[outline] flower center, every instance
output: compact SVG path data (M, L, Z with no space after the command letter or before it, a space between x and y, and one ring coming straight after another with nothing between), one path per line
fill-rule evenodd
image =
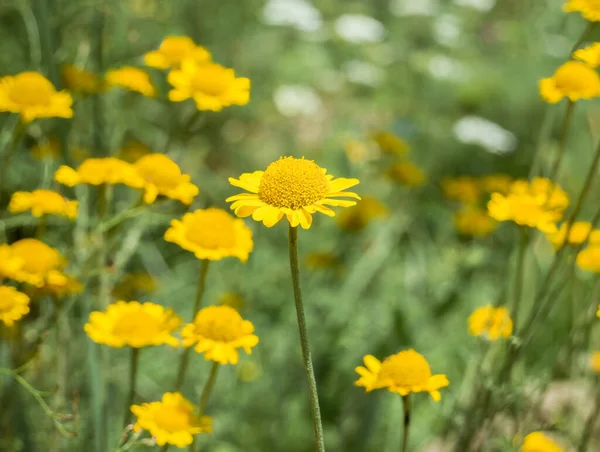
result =
M210 208L205 210L195 212L190 223L186 228L186 238L202 248L213 249L231 248L235 246L236 242L236 232L234 226L234 219L226 212L216 208Z
M190 413L178 407L165 405L164 404L155 412L154 416L156 424L158 427L171 433L187 430L190 426Z
M322 199L327 195L329 188L329 183L321 168L312 161L290 157L285 157L269 165L260 180L258 196L260 200L270 205L280 208L288 208L295 210L308 206Z
M195 323L198 333L205 337L216 341L231 342L239 338L243 331L243 320L237 311L228 306L211 306L200 311L194 323Z
M571 61L559 68L555 76L555 82L558 89L565 93L578 93L590 91L590 87L597 86L598 82L597 78L597 74L582 63Z
M380 376L382 380L391 379L397 386L406 387L423 386L431 376L431 371L427 362L423 356L413 350L407 350L387 358L383 361Z
M153 154L140 158L135 164L135 166L142 177L147 182L162 188L173 188L178 186L181 176L181 171L177 164L164 155L160 154Z
M45 105L50 104L52 96L55 92L52 83L40 74L33 72L25 72L16 76L10 93L10 97L15 103L26 106Z
M197 72L193 75L191 82L193 90L204 93L211 96L218 96L223 94L229 87L234 82L235 78L233 71L227 69L216 64L207 64L198 68Z
M11 247L14 255L23 259L24 263L23 270L29 273L38 274L44 274L51 270L61 266L61 259L60 255L56 250L41 242L35 239L24 239L14 243Z
M140 310L140 311L133 313L128 313L117 319L113 327L113 334L126 339L133 338L137 340L144 339L150 340L152 338L160 331L161 324L160 320L146 312Z

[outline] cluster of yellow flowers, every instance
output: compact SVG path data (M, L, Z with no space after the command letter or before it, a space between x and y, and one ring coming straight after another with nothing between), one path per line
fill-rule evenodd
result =
M426 179L426 176L423 170L408 159L406 155L410 152L410 147L408 143L399 137L389 132L383 131L377 131L372 134L372 137L382 154L392 157L392 162L387 168L385 172L388 177L399 184L409 187L417 187L423 185Z

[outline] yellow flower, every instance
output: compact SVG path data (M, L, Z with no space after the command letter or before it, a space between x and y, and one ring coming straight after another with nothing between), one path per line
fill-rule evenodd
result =
M69 275L63 273L57 270L51 270L47 275L45 283L43 287L34 289L32 292L34 296L50 294L60 297L71 294L80 293L83 289L82 284L76 279Z
M193 443L193 435L200 433L208 433L212 431L212 418L205 416L200 416L194 413L195 406L184 398L181 393L165 393L160 402L145 403L141 405L131 405L130 410L137 417L134 427L134 431L139 432L146 429L156 440L157 445L162 446L169 444L182 448Z
M67 199L58 193L50 190L36 190L32 192L15 192L12 196L9 205L9 211L13 213L20 213L30 210L33 216L40 217L47 214L51 214L65 216L72 220L77 217L78 202Z
M13 243L10 247L11 259L19 263L12 276L8 275L6 276L20 282L24 282L38 287L42 287L51 279L56 280L61 273L60 270L66 265L66 261L57 250L38 240L31 238L26 238Z
M588 242L592 245L600 245L600 230L596 229L591 231L588 238Z
M591 233L592 229L592 223L580 221L572 223L569 232L567 243L571 245L578 245L584 243ZM560 248L565 244L568 223L563 223L557 232L546 235L555 248Z
M593 68L597 68L600 67L600 43L597 42L587 47L582 49L576 50L573 54L574 59L581 61Z
M117 157L129 163L134 163L141 158L152 153L152 150L145 144L140 141L136 140L127 141L119 151Z
M386 172L387 176L396 182L403 185L414 187L422 185L425 181L426 177L424 171L409 161L399 161L388 168Z
M184 249L193 252L198 259L219 260L226 257L237 257L241 262L246 262L253 248L252 233L242 220L236 219L222 209L216 208L200 209L184 215L181 220L172 220L170 228L166 231L164 237L166 241L175 243Z
M596 0L567 0L562 9L566 12L580 12L583 18L591 22L596 22L600 21L600 3Z
M455 200L468 205L476 204L479 201L481 192L479 183L475 178L467 176L460 176L460 177L444 179L441 183L442 190L446 198L450 200Z
M488 235L493 232L497 225L496 221L491 218L485 210L470 206L466 206L455 213L455 226L458 232L462 235L480 237Z
M145 181L134 166L122 160L112 157L106 158L91 158L84 161L76 170L70 167L63 165L59 167L55 174L55 180L60 183L71 187L81 184L99 185L106 184L123 184L133 188L141 188L145 186Z
M425 358L413 349L409 349L388 357L382 362L370 354L364 357L365 367L360 366L355 369L360 376L355 385L364 387L368 393L375 389L386 389L391 392L404 396L410 393L428 392L435 402L441 399L439 389L448 386L449 382L446 376L442 374L432 375L430 367Z
M192 39L186 36L167 36L161 43L158 50L149 52L144 55L144 62L146 66L161 69L178 68L184 59L189 59L201 63L210 61L211 57L210 52L203 47L196 45Z
M246 303L245 299L240 295L236 293L231 292L221 293L219 300L219 304L224 306L228 306L238 311L242 309Z
M142 303L135 301L119 301L108 306L105 312L96 311L90 314L89 321L83 328L93 342L117 348L128 346L136 348L165 344L177 347L180 343L172 334L179 327L181 320L171 309L167 309L160 305L148 302Z
M7 244L0 244L0 280L6 278L21 282L25 282L27 275L22 270L25 263L24 259L15 255L12 250L11 246Z
M61 153L61 148L60 143L57 137L54 136L39 142L32 146L30 150L34 158L41 160L45 158L58 158Z
M512 184L508 195L503 195L499 193L493 193L488 205L488 214L497 221L513 221L520 225L536 228L545 233L553 233L557 231L556 222L560 220L569 203L566 193L557 185L546 179L537 178L532 181L518 180Z
M250 80L246 78L236 78L233 70L214 63L198 64L194 61L188 59L181 62L181 69L173 69L168 75L168 81L175 88L169 92L169 99L174 102L180 102L192 98L196 104L198 110L220 111L224 107L235 105L246 105L250 98Z
M600 351L599 351L592 353L592 354L590 358L590 367L593 372L598 373L600 374Z
M563 448L561 447L549 437L545 435L541 432L534 432L527 435L523 444L521 448L521 452L562 452Z
M113 291L113 297L120 299L135 299L139 292L150 293L157 291L157 282L153 276L144 272L139 272L126 274L116 286Z
M56 117L69 118L73 116L72 104L73 100L70 94L65 91L57 92L53 84L41 74L36 72L23 72L13 76L5 76L0 79L0 111L16 113L20 114L22 121L26 123L38 118Z
M407 153L411 149L407 142L395 135L391 133L384 131L380 131L373 134L373 138L381 150L382 152L396 155L401 156Z
M71 64L64 64L61 68L62 77L65 85L71 92L78 93L84 95L96 94L102 91L104 87L101 78L90 72L78 68Z
M195 197L199 193L198 187L190 182L190 175L182 174L178 165L165 155L156 153L147 155L142 157L133 164L134 166L145 182L144 189L145 190L144 199L146 203L153 203L159 195L174 199L188 205L192 203Z
M349 161L353 163L360 163L368 160L370 156L369 147L365 144L358 140L354 139L350 139L345 143L344 148L345 153Z
M350 231L359 231L363 229L374 219L389 216L389 209L379 200L373 197L365 197L355 206L342 212L338 217L337 223L343 230Z
M237 364L239 359L238 349L243 348L247 354L252 354L252 348L258 344L259 338L254 334L254 326L250 321L244 320L236 310L228 306L210 306L200 310L196 315L193 323L185 326L182 331L182 341L184 346L189 347L195 344L195 352L204 353L205 360L212 360L221 364Z
M151 81L148 73L140 69L129 66L125 66L121 68L107 71L106 76L107 85L114 87L120 87L127 90L140 93L147 97L153 97L156 95L156 91Z
M505 174L491 174L493 175L488 175L481 178L481 186L484 191L488 193L492 193L497 192L503 194L507 194L514 179L510 176Z
M583 63L575 61L568 61L558 68L552 77L541 79L539 85L541 98L550 103L557 103L566 97L573 102L583 99L591 99L600 96L600 76L592 69Z
M596 273L600 273L600 245L590 245L578 253L576 260L577 265L583 270Z
M9 327L13 325L13 323L29 312L29 304L30 300L27 295L18 291L13 287L0 285L0 322L2 322Z
M512 333L513 327L513 323L508 311L505 307L499 307L495 308L491 305L487 305L476 309L469 317L468 321L469 333L474 336L482 336L491 341L494 341L500 338L508 338Z
M268 166L266 170L242 174L239 179L229 178L230 184L250 192L229 197L226 201L234 203L230 207L240 218L251 216L256 221L262 221L266 227L272 227L285 216L293 228L300 225L305 229L311 228L313 213L320 212L332 218L336 213L327 206L352 207L356 201L334 199L338 197L348 197L360 199L359 195L344 190L358 184L358 179L337 178L326 174L326 169L320 167L310 160L283 157Z

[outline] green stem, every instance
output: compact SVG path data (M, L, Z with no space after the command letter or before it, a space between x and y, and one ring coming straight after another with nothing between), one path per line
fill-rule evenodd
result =
M4 201L3 196L3 192L7 178L8 170L12 159L19 147L20 142L25 132L25 126L20 119L13 130L11 139L4 151L4 155L0 159L0 209L3 205Z
M596 396L595 400L595 404L592 412L586 421L578 447L576 452L584 452L588 451L588 444L591 438L596 423L600 414L600 386L597 381L597 383L595 386Z
M406 395L402 397L404 420L402 445L401 452L408 452L408 447L409 431L411 416L410 410L411 412L410 394Z
M560 166L562 162L567 141L570 127L572 120L575 103L569 100L567 104L562 126L559 140L559 144L557 152L557 156L548 177L551 181L555 181L556 178L560 169Z
M588 23L584 31L572 48L570 52L569 56L578 49L581 44L588 38L595 29L598 24L597 22L588 22Z
M132 346L131 351L130 361L129 378L129 390L128 395L126 401L124 412L124 425L126 426L130 423L131 417L131 412L130 407L134 404L136 382L139 365L139 359L140 349Z
M304 364L308 383L309 398L315 441L318 452L324 452L325 448L324 437L316 383L310 349L304 311L302 293L300 283L300 275L298 259L298 232L297 227L289 225L289 256L294 295L300 339Z
M200 416L204 415L206 408L212 392L220 365L218 362L213 362L209 376L209 377L205 384L201 394L199 405L199 414Z
M514 290L513 295L511 313L514 325L518 325L518 319L522 297L524 274L524 266L526 251L528 243L528 235L525 227L520 227L519 230L520 238L520 242L517 255L517 260L515 272Z
M92 38L91 37L92 47L92 54L95 60L96 66L96 72L100 74L104 72L105 68L104 55L104 42L105 24L106 20L104 10L105 2L101 1L97 7L93 20L91 28ZM99 94L95 94L92 99L93 117L93 132L94 148L96 155L101 155L105 152L104 145L105 121L104 114L103 101L104 97Z

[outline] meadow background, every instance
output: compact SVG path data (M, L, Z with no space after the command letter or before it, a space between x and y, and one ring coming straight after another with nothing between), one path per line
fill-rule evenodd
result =
M87 156L125 155L135 146L169 154L201 190L190 210L214 205L227 210L226 198L238 192L226 179L259 169L284 155L310 158L336 176L360 178L356 193L381 200L387 213L355 228L324 216L316 217L310 231L300 231L300 256L308 325L328 450L344 452L401 450L402 412L400 397L381 391L369 394L353 385L364 354L383 357L410 346L425 355L435 373L446 373L451 383L437 404L424 395L415 397L411 439L412 451L451 452L453 435L471 420L463 405L477 385L482 343L468 333L467 317L477 307L503 299L510 288L518 231L507 223L485 237L469 237L457 232L453 218L459 204L445 198L440 184L446 178L503 174L526 179L538 148L541 168L548 168L557 143L564 104L549 105L540 100L537 83L562 64L587 24L578 14L563 14L561 0L374 0L370 1L298 0L176 0L3 0L0 4L0 65L2 76L37 69L61 87L60 66L69 62L97 74L126 65L143 66L143 56L169 35L186 35L212 52L214 59L252 81L250 103L204 114L191 131L183 127L194 111L193 103L171 103L118 89L75 100L73 119L48 119L31 124L4 177L4 199L13 191L60 187L52 178L60 163L75 165ZM51 305L42 300L22 332L26 347L36 350L35 358L22 375L46 401L54 414L49 417L32 395L7 376L0 376L3 394L12 394L0 407L0 451L117 451L129 361L127 351L94 345L81 330L99 287L92 267L85 264L90 217L85 216L95 201L92 190L61 188L82 203L77 221L49 221L43 239L69 258L71 272L89 281L83 293L69 297L63 339L54 337ZM286 228L281 224L269 229L247 219L254 234L254 250L246 264L230 258L215 263L209 271L205 304L233 303L255 326L260 343L236 365L221 370L208 410L214 421L214 433L202 436L201 450L219 452L314 451L288 266ZM521 410L517 429L509 420L486 432L475 451L518 451L514 436L538 429L553 431L569 448L574 446L594 399L586 349L574 356L576 370L567 379L561 363L564 342L569 333L561 303L540 329L515 370L514 387L506 394L507 410ZM188 208L172 200L130 219L110 244L112 299L135 299L167 305L186 318L191 314L199 261L192 254L162 239L165 229ZM561 186L574 197L590 164L600 124L597 100L577 105L560 178ZM178 355L165 346L143 350L137 390L139 400L157 400L173 379ZM381 151L372 134L383 130L402 138L410 149L402 158L424 170L424 183L414 185L390 176L386 169L398 159ZM524 294L531 293L555 251L540 232L533 237L526 261ZM35 235L36 219L0 211L0 243ZM182 392L197 398L211 365L196 354ZM0 148L8 147L17 118L6 113L0 114ZM583 306L595 275L577 270L577 301ZM49 136L61 142L59 156L39 159L31 149L48 144ZM0 345L0 368L13 368L5 330ZM590 219L598 206L596 184L580 217ZM160 93L168 89L163 73L148 70ZM118 190L115 213L134 199ZM144 284L132 284L128 274L150 274ZM600 451L600 434L593 435L588 451ZM60 434L52 416L69 432L77 432L76 438ZM96 418L105 419L105 430L97 430ZM135 445L135 450L153 450L151 446ZM587 40L600 40L600 29Z

